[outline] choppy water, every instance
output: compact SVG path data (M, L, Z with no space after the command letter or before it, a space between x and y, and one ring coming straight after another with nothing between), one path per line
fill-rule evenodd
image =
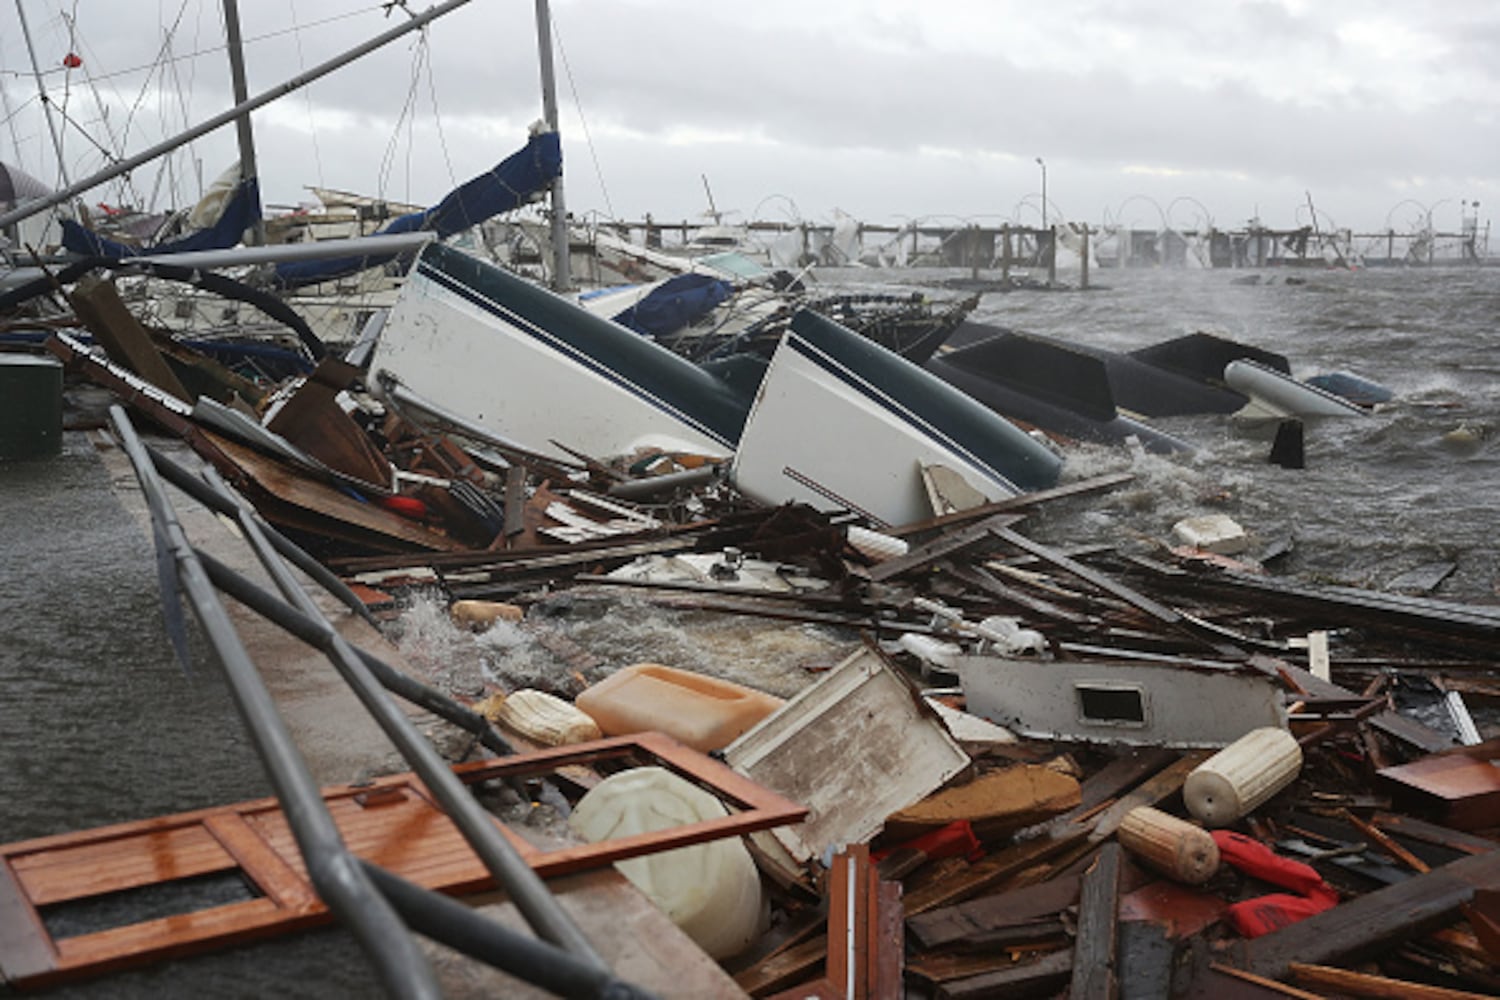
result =
M0 464L0 605L4 618L0 668L0 843L265 796L271 793L216 667L197 648L194 674L186 677L170 652L161 620L151 542L109 491L105 470L82 433L67 432L62 456L42 461ZM88 998L371 996L380 993L351 938L340 930L160 966L52 991L48 995Z
M1227 512L1262 539L1291 538L1294 553L1278 570L1338 582L1380 587L1401 572L1431 562L1452 561L1458 565L1438 596L1494 602L1499 578L1493 500L1500 485L1500 268L1273 272L1258 286L1232 284L1241 271L1096 271L1102 289L1085 294L1035 293L986 295L975 318L1112 349L1133 349L1201 329L1285 354L1298 378L1345 369L1393 389L1396 399L1366 418L1324 418L1306 426L1306 469L1289 471L1268 464L1269 434L1218 415L1157 422L1202 449L1189 460L1148 458L1134 461L1141 487L1091 505L1085 523L1067 528L1092 536L1076 541L1111 541L1130 531L1166 538L1177 518L1212 511ZM1133 462L1117 450L1099 450L1072 464L1071 476L1129 467Z
M1193 458L1133 457L1121 450L1091 449L1070 457L1070 479L1130 467L1139 477L1132 487L1034 519L1028 530L1054 541L1091 542L1167 536L1176 519L1210 511L1228 512L1261 538L1292 537L1295 552L1280 569L1322 579L1379 585L1407 568L1444 559L1459 566L1438 594L1465 600L1496 600L1497 560L1491 504L1500 480L1500 269L1296 273L1306 284L1233 285L1242 272L1096 272L1101 289L1087 294L1028 292L986 295L976 319L1124 350L1199 329L1287 354L1298 376L1346 368L1394 389L1398 402L1367 418L1323 421L1307 428L1307 469L1289 472L1266 464L1269 441L1221 416L1173 420L1164 428L1200 446ZM0 605L5 615L1 659L0 840L8 841L265 795L268 789L214 666L203 660L190 678L174 663L162 632L150 543L114 499L84 437L69 432L62 457L41 462L0 464ZM68 996L370 996L378 992L350 938L334 931L171 964L61 991ZM594 619L594 628L622 646L598 652L608 658L712 661L730 654L684 632L642 639L640 613ZM782 650L749 632L728 642L797 659L787 684L802 667L827 658L827 636L815 635ZM529 669L519 641L492 648L461 684ZM414 641L450 641L435 622L412 630ZM1463 424L1474 431L1468 444L1445 443L1444 435ZM590 643L587 627L572 637Z

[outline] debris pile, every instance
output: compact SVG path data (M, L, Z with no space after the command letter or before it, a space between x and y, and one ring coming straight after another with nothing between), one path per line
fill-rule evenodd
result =
M1473 722L1463 697L1494 697L1500 609L1277 579L1239 560L1246 534L1225 517L1187 521L1147 555L1110 545L1067 548L1041 543L1022 529L1038 507L1076 504L1130 480L1122 473L997 497L953 483L940 463L912 462L899 510L925 505L926 516L900 525L821 490L824 503L756 504L734 486L728 456L665 447L597 457L559 440L537 450L374 382L358 367L331 359L280 392L218 376L213 389L191 389L179 370L213 369L161 351L100 283L73 292L74 306L112 360L59 332L47 344L76 373L107 387L158 427L181 439L274 525L356 589L365 606L396 628L414 594L439 595L465 629L520 628L559 664L536 686L471 675L456 693L504 737L484 747L574 747L584 754L506 823L562 820L583 841L655 837L620 869L753 996L1203 996L1215 991L1453 997L1500 992L1500 742ZM813 670L788 698L735 677L735 663L612 662L566 635L574 603L628 598L637 605L821 626L845 635L849 654ZM669 831L734 815L689 774L588 759L597 741L664 733L675 753L716 756L738 777L807 809L801 821L704 843ZM1397 710L1402 692L1427 683L1454 725L1438 729ZM202 488L162 467L162 475L207 503Z

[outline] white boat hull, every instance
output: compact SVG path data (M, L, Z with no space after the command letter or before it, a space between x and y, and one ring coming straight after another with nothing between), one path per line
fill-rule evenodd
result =
M1014 496L1022 490L992 465L976 460L973 449L935 426L912 407L887 391L894 380L880 380L877 372L861 368L859 337L818 316L816 329L798 319L777 348L741 436L730 474L737 488L755 500L771 505L794 501L825 509L852 509L894 526L927 519L935 514L920 470L935 464L955 472L988 501ZM1059 462L1017 428L907 362L886 353L880 364L905 366L922 379L919 390L933 398L947 396L973 408L969 426L973 438L1013 435L1005 444L1027 455L1035 448L1042 464ZM820 337L818 345L798 330Z
M373 378L387 373L414 394L431 400L503 438L564 460L570 454L553 443L596 457L615 457L650 448L727 458L743 416L743 406L709 375L629 331L478 260L455 261L453 250L438 246L423 254L407 279L385 325L369 366Z

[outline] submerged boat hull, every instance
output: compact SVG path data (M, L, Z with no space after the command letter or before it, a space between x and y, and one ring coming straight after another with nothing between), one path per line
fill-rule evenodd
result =
M1276 418L1294 416L1339 416L1362 415L1366 412L1357 405L1327 390L1297 380L1288 375L1245 359L1231 361L1225 368L1225 382L1248 397L1250 401L1241 413L1247 417Z

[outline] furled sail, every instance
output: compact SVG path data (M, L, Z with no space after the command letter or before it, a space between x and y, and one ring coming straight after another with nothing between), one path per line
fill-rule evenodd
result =
M89 256L117 259L146 255L160 255L191 251L224 249L239 244L243 233L261 217L258 181L254 177L241 180L234 188L214 222L181 238L146 247L137 247L105 237L73 220L62 219L63 247L72 252Z
M443 239L496 215L517 208L561 174L561 148L558 132L534 133L524 148L511 155L490 170L472 179L450 193L434 207L395 218L376 234L432 231ZM276 268L275 285L289 289L339 278L395 259L395 254L280 263Z

